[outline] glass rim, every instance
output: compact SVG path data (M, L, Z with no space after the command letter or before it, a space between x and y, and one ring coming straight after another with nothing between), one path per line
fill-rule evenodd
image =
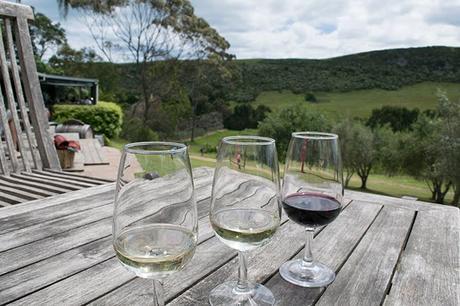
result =
M268 137L256 136L246 135L248 136L228 136L221 139L222 143L224 143L234 145L271 145L275 143L274 139Z
M173 142L151 141L147 141L143 142L139 142L129 143L123 146L123 151L126 153L136 154L151 155L173 154L177 153L181 153L187 150L187 146L185 144ZM141 149L147 146L160 146L169 147L171 148L159 149Z
M335 140L339 139L337 134L321 132L316 132L306 131L304 132L294 132L290 135L295 138L307 139L318 140Z

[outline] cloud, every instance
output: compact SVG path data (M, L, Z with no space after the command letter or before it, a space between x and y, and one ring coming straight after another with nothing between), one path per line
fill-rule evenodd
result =
M460 4L458 0L327 0L288 0L284 1L274 0L259 1L255 0L192 0L196 14L204 18L224 36L231 44L230 52L241 58L325 58L378 49L439 45L460 46ZM56 0L23 0L23 4L30 4L62 24L67 31L70 44L75 48L96 47L87 29L72 11L66 20L60 19Z

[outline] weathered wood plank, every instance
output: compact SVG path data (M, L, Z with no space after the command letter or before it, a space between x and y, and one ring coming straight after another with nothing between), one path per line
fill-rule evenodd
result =
M4 187L2 186L13 188L17 190L22 191L29 192L43 197L47 197L59 194L55 192L52 192L37 188L29 186L25 186L8 182L9 181L0 180L0 189ZM2 213L1 212L0 215L0 219L2 215Z
M336 279L325 291L316 305L381 305L388 290L392 275L398 261L401 252L410 230L415 213L408 210L390 207L384 207L372 226L341 269L337 275Z
M290 221L285 224L273 238L272 242L259 250L250 253L248 257L249 278L254 281L259 282L264 282L274 274L278 270L279 266L303 249L305 240L305 233L304 228ZM336 220L321 231L315 239L314 248L315 253L321 254L320 251L333 249L337 242L352 249L354 244L358 242L360 237L364 233L380 210L380 206L352 203L346 207ZM235 260L228 263L211 274L175 299L171 301L171 305L208 305L208 300L209 292L220 283L237 278L238 262ZM340 230L346 225L348 230L347 235ZM275 298L281 299L278 296L279 292L275 290ZM284 295L284 287L280 294ZM340 240L345 236L344 243Z
M22 131L18 117L16 104L12 88L11 80L8 67L6 56L6 52L5 47L3 41L3 34L0 28L0 68L3 82L3 86L12 120L14 129L16 130L16 135L21 135ZM6 132L5 134L8 146L12 146L9 149L11 162L12 162L13 171L17 172L20 171L18 160L16 156L16 147L11 136L11 142L8 142L8 136ZM17 137L17 144L22 157L23 166L26 171L30 171L30 166L27 158L26 158L26 153L25 148L22 137ZM8 129L12 137L12 132L8 123Z
M458 208L456 213L446 210L423 212L418 213L406 247L402 254L389 294L384 305L460 305L460 271L459 256L460 216Z
M64 183L45 178L41 178L28 175L27 176L25 172L21 174L11 174L11 177L21 179L25 181L28 181L36 183L40 183L42 184L60 188L62 189L66 189L68 191L73 190L77 190L83 188L82 186L75 185L67 183ZM89 187L91 186L86 186Z
M28 114L25 103L24 97L23 90L20 78L19 71L16 60L16 55L12 33L11 20L8 18L4 18L6 34L6 39L8 47L9 59L11 67L12 73L12 77L15 91L19 108L22 118L22 122L24 126L24 130L28 143L28 149L32 157L33 164L36 169L42 166L40 165L38 153L35 147L31 126ZM27 159L27 156L23 156L23 159Z
M41 195L36 194L16 188L14 188L0 184L0 192L13 195L14 196L25 199L27 201L35 200L43 198L43 196Z
M21 71L21 76L23 81L25 94L29 103L30 115L43 167L61 170L56 150L52 141L52 138L48 131L48 121L46 117L43 99L37 73L27 19L21 18L15 18L15 32L16 44L19 56Z
M46 183L46 182L34 180L35 181L28 180L27 178L14 176L16 177L8 176L0 176L0 180L6 181L8 182L20 184L23 186L29 186L43 189L44 190L53 192L58 193L65 193L73 190L70 189L54 186L52 186Z
M41 260L52 256L67 250L110 235L112 231L112 219L110 214L107 218L80 227L56 234L52 236L2 252L0 252L0 275L12 271L21 267ZM167 205L184 202L180 197L183 193L186 198L188 194L179 192L185 188L178 183L170 188L155 189L151 192L146 194L142 193L145 198L145 202L136 206L130 213L129 217L133 222L144 219L148 216L152 216L163 213L161 207ZM206 177L197 182L196 195L196 199L202 199L208 197L210 192L209 187L212 181L211 177ZM167 200L172 202L168 202L163 198L169 194L177 194L176 199L168 198ZM163 199L156 205L150 205L156 199ZM11 262L10 258L15 258L15 262ZM200 183L204 185L200 189ZM34 253L34 257L29 255Z
M14 204L20 203L28 201L27 199L20 197L7 193L0 191L0 200L7 203Z
M38 174L49 177L53 178L53 177L70 180L75 182L79 182L86 183L94 185L99 185L103 184L108 182L106 182L100 181L96 179L84 178L76 176L74 176L74 177L56 173L51 172L47 171L34 170L31 172Z
M39 301L43 304L61 301L67 305L87 302L121 284L134 279L133 275L127 272L120 264L114 253L112 246L112 239L110 235L103 238L67 251L12 272L0 276L0 300L7 302L14 300L62 279L62 281L17 301L19 305ZM212 237L211 229L207 230L208 218L204 217L199 222L199 244ZM206 201L200 201L198 205L202 203L206 206ZM38 271L48 271L45 273L38 273ZM112 275L106 279L105 275ZM27 280L23 281L26 274Z
M419 211L442 210L446 209L451 211L455 210L455 207L443 205L421 201L416 201L375 194L368 193L355 191L346 189L345 192L345 196L370 203L372 202L400 208Z
M84 165L98 165L109 164L108 160L107 159L101 152L101 146L98 140L96 139L80 139L79 141L82 147L81 152L83 153L84 157Z
M34 18L33 12L30 6L23 5L19 4L10 3L10 2L3 1L1 4L0 9L0 15L13 17L17 17L29 19L33 20Z
M312 252L315 259L325 264L336 272L340 269L361 240L363 236L375 220L383 205L376 205L358 201L354 201L350 204L348 209L342 212L341 217L328 226L314 239L312 247ZM324 288L305 288L294 285L287 282L277 273L265 284L272 292L277 300L277 305L312 305L317 300L324 290ZM304 254L304 248L294 257L301 258ZM339 227L331 227L335 225Z
M69 173L54 170L50 169L45 169L46 172L49 172L62 175L65 176L72 177L76 177L86 179L90 179L102 182L105 182L110 183L115 181L113 180L101 178L91 177L79 174ZM195 168L194 170L194 174L196 169L199 169L203 170L205 168ZM212 176L212 172L210 172L211 174Z
M103 185L84 189L84 190L73 191L63 194L59 194L45 199L32 201L19 204L9 208L0 210L0 234L8 231L25 227L35 224L35 219L40 216L44 218L37 221L38 223L60 217L67 214L78 213L79 211L98 206L100 205L99 201L108 200L113 199L113 194L115 187L114 183L107 185Z
M13 207L3 208L0 212L0 234L13 230L18 229L62 217L63 216L102 205L104 201L113 201L115 185L113 183L109 184L87 188L83 190L73 191L46 199L18 204ZM195 180L212 176L212 173L206 168L195 168L193 172ZM22 184L22 180L17 183Z
M12 169L15 172L18 168L18 163L16 155L16 151L14 147L11 130L10 131L4 100L2 95L0 95L0 123L3 130L6 143L7 150L8 156L7 160L5 156L5 160L4 162L8 164L8 158L11 163ZM5 169L2 173L8 174L9 169ZM0 146L3 147L3 143L0 143ZM4 165L8 168L7 164Z
M213 232L210 226L207 216L209 209L210 202L208 201L211 191L212 176L207 175L202 178L207 180L202 182L203 186L200 187L199 180L196 185L197 187L197 199L200 200L198 207L198 215L203 217L199 223L199 232L200 240L206 240L213 236ZM116 284L124 279L122 278L108 278L107 280L108 284L99 283L97 287L85 281L82 282L78 280L76 282L81 284L82 288L77 289L80 290L88 292L74 303L83 303L84 300L88 301L99 296L105 292L104 286L117 286L124 283ZM46 293L47 290L51 290L53 292L61 292L60 294L62 301L67 301L64 303L69 303L68 297L69 293L69 288L61 286L59 282L56 286L52 286L48 289L44 289L45 293L39 292L38 295L33 294L33 298L35 299L39 296L48 296L54 293ZM85 273L93 273L91 269L99 269L99 267L95 267L81 273L84 273L73 276L77 279L88 277ZM113 266L117 269L119 268L118 260L114 258L114 262ZM8 276L15 275L19 271L25 273L21 269L5 275ZM246 194L247 189L243 188L240 188L241 195ZM133 274L127 273L130 279L134 278ZM56 256L45 260L43 262L55 259ZM69 263L69 270L73 267L73 263ZM239 184L235 183L235 186L242 186ZM221 244L217 247L221 250ZM95 296L90 295L94 291ZM33 265L23 268L27 269ZM110 272L110 274L117 273L115 272ZM89 284L91 287L86 288ZM67 284L65 280L63 284ZM68 262L68 257L66 259Z
M22 175L29 178L37 178L52 181L53 183L57 182L65 184L68 184L72 186L77 186L85 188L86 187L92 187L100 184L95 183L90 183L82 182L77 180L73 180L69 178L63 178L51 176L49 176L45 174L40 174L35 172L33 173L26 172L22 172Z

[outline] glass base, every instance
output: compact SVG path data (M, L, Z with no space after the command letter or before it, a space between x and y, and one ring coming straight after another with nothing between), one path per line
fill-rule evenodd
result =
M287 281L296 285L304 287L324 287L328 285L334 281L335 277L335 273L329 268L320 262L314 261L308 266L302 266L302 259L297 259L286 262L282 265L279 270L281 276Z
M275 299L271 291L264 286L260 284L249 283L249 291L242 291L238 290L237 285L237 281L231 281L222 284L218 286L212 290L209 296L209 302L212 306L223 305L236 305L240 306L247 305L275 305Z

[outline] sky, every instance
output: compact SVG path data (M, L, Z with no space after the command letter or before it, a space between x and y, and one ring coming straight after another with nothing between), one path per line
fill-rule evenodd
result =
M203 18L223 36L228 40L231 46L229 51L240 59L253 58L326 58L373 50L440 45L460 47L460 0L283 0L191 0L197 15ZM43 13L63 26L67 33L69 43L73 48L96 47L88 30L76 12L71 11L65 20L59 13L57 0L23 0L22 3L34 6L36 10Z

